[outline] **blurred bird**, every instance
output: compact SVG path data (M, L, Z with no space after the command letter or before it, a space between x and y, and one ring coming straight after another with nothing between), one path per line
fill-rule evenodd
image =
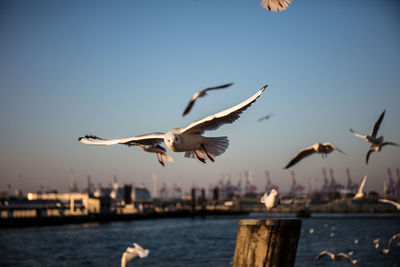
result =
M148 249L144 249L139 245L133 242L134 248L130 247L129 246L123 254L123 255L121 259L121 267L126 267L130 260L138 256L141 258L144 258L148 256L149 252L149 250Z
M375 244L379 243L380 239L378 238L371 241L373 242L371 243Z
M339 258L343 258L349 261L350 263L355 264L359 261L355 259L353 259L347 254L342 252L337 254L334 254L330 252L325 250L326 251L322 251L315 259L315 260L319 260L321 258L325 256L329 256L332 260L337 261L341 259Z
M132 141L132 142L119 143L125 145L132 146L136 146L140 148L141 150L152 153L156 153L157 159L159 163L163 166L165 166L163 160L165 160L169 162L173 162L173 158L169 156L166 152L165 148L160 145L156 144L152 145L142 145L138 143ZM97 136L92 135L86 135L85 137L81 137L80 136L79 141L85 144L96 145L105 145L101 142L108 140L97 137Z
M371 132L370 135L364 134L359 133L350 128L349 130L357 137L364 139L367 142L371 143L371 146L366 156L366 164L368 164L369 158L371 153L377 151L381 151L382 147L386 145L390 145L397 146L399 145L393 142L384 142L384 137L382 136L377 137L377 134L384 117L385 113L385 109L381 114L378 119L374 124Z
M396 233L398 234L393 235L389 241L388 243L388 247L390 247L392 242L396 239L400 239L400 233Z
M354 245L355 243L357 245L359 242L358 238L357 240L356 238L354 241Z
M260 122L264 120L268 120L269 118L273 116L273 114L269 114L269 115L264 116L258 119L258 122Z
M363 191L367 178L367 176L366 174L363 178L361 183L358 189L358 191L354 197L352 198L355 199L360 199L364 197L365 195L365 193Z
M335 233L331 232L330 235L331 238L335 236Z
M210 90L213 90L226 88L232 85L233 85L233 83L229 83L220 86L207 88L194 94L188 104L183 113L183 117L184 117L189 113L192 108L194 104L198 98L206 96L207 94L206 92Z
M229 145L229 141L226 136L220 137L205 137L201 135L206 131L218 129L221 125L232 123L238 119L243 111L247 109L260 96L267 86L266 84L255 94L241 103L231 108L209 116L194 122L183 128L176 128L172 129L166 133L156 132L139 136L119 139L112 139L108 140L102 139L92 139L85 137L80 137L78 140L83 143L93 145L104 145L125 144L144 145L155 146L163 142L171 151L178 152L185 152L185 157L190 158L196 158L201 162L206 163L205 157L214 162L214 157L223 154Z
M288 8L289 5L291 4L292 0L262 0L261 5L264 8L270 10L268 11L278 12L282 11Z
M315 230L312 228L310 230L309 228L309 233L312 234L313 234Z
M264 194L259 202L264 203L264 204L267 209L268 214L268 218L270 218L270 209L277 206L279 203L280 205L279 193L274 189L272 189L270 193L264 193ZM278 219L280 217L278 211L277 210L277 215Z
M285 169L289 168L297 163L304 158L309 156L315 153L320 153L322 157L322 158L327 157L327 154L335 150L341 153L346 154L332 144L328 142L325 143L317 143L300 151L284 168Z
M400 210L400 203L390 200L386 199L380 199L377 201L379 201L383 203L387 203L392 205L396 207L397 210Z

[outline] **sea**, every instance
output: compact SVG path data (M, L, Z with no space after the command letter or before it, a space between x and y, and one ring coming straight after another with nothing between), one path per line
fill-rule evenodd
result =
M239 219L256 218L265 218L266 214L255 213L241 216L213 216L189 218L179 218L136 220L125 222L97 223L41 227L13 228L6 228L0 229L0 266L102 266L106 267L120 266L123 252L134 242L151 251L147 258L134 258L127 266L231 266L233 259ZM382 253L382 249L387 248L389 239L395 234L400 232L400 214L313 214L311 218L302 219L302 228L297 250L295 266L353 266L345 260L333 261L327 257L322 258L318 261L314 259L321 251L326 250L336 253L343 252L353 252L352 258L360 261L354 266L396 266L400 267L400 239L395 240L389 249L389 254ZM294 214L281 214L281 218L295 218Z

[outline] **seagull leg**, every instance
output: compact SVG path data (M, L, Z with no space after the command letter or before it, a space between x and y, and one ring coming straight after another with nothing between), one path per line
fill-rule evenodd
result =
M213 162L214 162L214 159L210 156L206 150L204 145L202 143L201 146L204 150L208 158Z
M268 218L271 218L269 209L267 209L267 212Z
M276 212L277 218L280 218L279 210L280 209L276 208Z
M204 159L200 157L199 156L196 151L196 149L194 149L194 152L198 160L199 160L204 163L206 163L205 159Z
M165 167L164 163L162 159L162 158L159 153L156 153L158 161L163 167Z

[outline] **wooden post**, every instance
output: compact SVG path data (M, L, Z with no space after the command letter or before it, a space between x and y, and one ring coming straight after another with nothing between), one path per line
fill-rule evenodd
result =
M245 219L239 221L234 258L232 267L247 266L254 266L258 267L265 266L293 267L294 266L297 247L301 226L301 220L297 219Z
M192 188L191 191L191 197L192 213L194 214L196 210L196 193L195 188Z

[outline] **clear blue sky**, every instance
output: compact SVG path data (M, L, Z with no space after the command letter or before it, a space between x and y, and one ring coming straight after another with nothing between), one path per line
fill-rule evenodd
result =
M86 183L86 177L89 173L95 183L108 184L114 174L118 176L119 182L152 185L151 174L157 173L159 182L176 183L187 189L190 185L205 186L216 184L221 174L230 175L235 184L240 171L253 171L254 183L263 189L265 184L264 171L269 170L272 180L285 192L290 184L290 171L281 169L299 150L316 142L330 141L349 154L331 153L326 160L314 155L293 167L299 182L307 186L310 178L315 178L318 186L321 182L321 167L333 168L338 182L344 182L345 168L350 167L353 179L358 182L364 174L370 175L365 188L381 191L387 168L400 168L400 147L386 147L379 153L372 153L369 166L364 163L368 144L350 134L349 127L367 134L380 113L386 108L386 115L380 130L385 139L400 143L400 4L397 0L307 1L295 0L285 12L272 13L260 7L260 1L235 0L229 1L200 0L193 1L1 1L0 6L0 139L0 190L6 190L8 184L25 192L39 189L40 185L65 191L69 183L69 173L71 168L81 189ZM193 121L235 105L252 95L267 82L269 87L254 105L245 112L235 123L207 133L207 137L228 135L230 143L229 149L212 164L203 164L196 160L184 158L182 153L168 152L175 160L164 168L157 163L155 155L124 146L94 147L77 142L79 136L92 133L105 138L129 137L155 131L165 132L171 128L184 126ZM234 81L234 86L225 90L211 92L207 98L200 99L186 118L180 116L192 94L200 89ZM257 123L257 118L270 113L276 114L268 121Z

